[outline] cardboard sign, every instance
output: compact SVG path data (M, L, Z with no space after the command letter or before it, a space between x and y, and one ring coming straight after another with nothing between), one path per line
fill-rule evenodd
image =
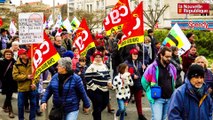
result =
M19 28L19 32L20 44L27 44L42 43L43 41L43 13L19 13L19 22L18 20Z

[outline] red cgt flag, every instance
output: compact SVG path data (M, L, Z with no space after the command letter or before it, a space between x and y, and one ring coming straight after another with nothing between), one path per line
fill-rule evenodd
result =
M117 30L122 30L123 23L127 22L131 16L130 7L129 9L129 4L128 0L119 0L115 6L114 6L112 10L107 16L104 20L103 22L105 30L106 30L106 34L109 35L112 33L119 31Z
M126 22L124 25L122 30L124 34L122 38L118 43L118 48L124 47L124 46L132 44L141 43L144 41L144 32L143 11L143 2L142 2L135 8L136 9L132 12L131 17L129 20L132 22Z
M40 73L47 69L48 68L56 63L60 58L60 56L54 47L51 41L45 32L44 33L44 41L40 44L34 44L33 47L33 62L34 78L35 78L39 77Z
M83 18L79 27L76 32L76 35L74 39L74 46L78 48L80 55L85 56L86 56L88 50L94 47L95 47L95 46L94 42L90 33L90 31L88 27L85 19Z
M0 28L3 24L3 21L1 17L0 18Z

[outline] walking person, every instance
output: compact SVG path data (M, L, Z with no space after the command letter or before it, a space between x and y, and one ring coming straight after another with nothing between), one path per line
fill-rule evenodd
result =
M133 81L129 72L128 71L128 65L124 63L121 63L118 67L118 75L114 78L112 82L113 84L113 89L117 90L116 91L116 96L118 105L118 109L116 113L114 114L115 116L114 115L114 120L118 120L118 117L120 117L120 120L124 120L126 108L128 104L128 100L130 99L130 90L129 86L133 86Z
M152 114L152 120L166 120L167 116L168 103L175 88L175 81L177 77L176 69L174 65L170 63L171 57L172 57L172 53L171 49L165 46L160 51L158 55L158 58L151 64L148 67L144 73L144 74L141 81L142 81L142 84L147 96L147 98L150 103Z
M88 67L85 73L85 77L87 84L87 92L89 97L92 102L93 106L93 111L92 116L93 114L93 120L100 120L102 119L101 115L102 111L106 108L109 102L109 88L113 87L112 86L112 85L110 77L109 70L106 64L103 63L103 55L100 51L96 51L93 55L94 59L93 63Z
M46 89L41 101L41 108L43 112L46 109L48 100L53 94L53 109L61 107L63 104L64 119L62 120L77 120L78 115L79 111L79 107L80 99L82 99L84 104L84 111L88 111L90 106L89 100L85 91L82 80L81 80L80 76L79 76L75 74L74 73L71 67L72 65L71 59L68 57L67 57L59 59L57 67L58 71L52 78L51 81Z
M32 74L32 68L30 59L27 54L27 51L23 48L18 51L18 55L19 57L17 61L13 66L13 74L12 72L13 79L17 81L18 83L18 114L19 120L24 120L24 111L25 101L29 99L28 98L29 96L30 104L30 112L29 119L31 120L35 120L36 116L36 93L37 95L36 84L38 83L38 79L34 79L34 77Z
M181 86L177 89L176 89L171 98L170 103L168 109L168 120L175 120L179 119L188 120L212 120L212 112L213 102L209 94L208 89L208 88L204 82L204 73L205 75L204 69L203 67L197 64L193 64L189 67L188 72L188 73L186 77L184 85Z
M145 116L143 115L142 108L142 101L143 89L141 83L141 78L143 74L143 68L144 70L146 66L142 64L140 60L138 58L139 51L135 48L132 48L129 53L130 55L124 63L126 63L128 65L129 69L130 70L128 70L131 75L131 76L133 80L134 84L131 88L131 94L134 95L137 111L139 120L146 120Z
M171 63L176 67L177 73L177 77L175 85L175 88L177 88L183 84L183 82L181 74L182 69L182 65L180 61L180 59L178 53L178 47L177 46L173 46L171 47L172 53Z
M207 59L203 56L199 56L195 58L195 62L193 63L195 63L202 66L204 69L204 81L206 84L206 85L211 92L211 96L212 96L213 86L213 75L212 71L208 69L208 63Z
M195 58L198 56L197 53L197 49L195 45L191 45L191 47L186 53L181 56L182 58L182 64L184 73L186 74L190 65L194 62Z
M0 78L2 82L2 94L6 96L3 107L4 112L9 112L9 118L13 118L15 117L13 111L11 102L12 96L14 92L17 92L17 82L13 80L12 73L14 63L16 62L14 58L13 57L13 51L9 49L7 49L4 51L3 58L4 56L3 60L0 61Z

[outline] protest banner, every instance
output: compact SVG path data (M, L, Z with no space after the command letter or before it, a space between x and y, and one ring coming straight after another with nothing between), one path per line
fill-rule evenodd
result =
M76 32L76 37L75 35L73 46L77 47L79 50L80 55L85 56L86 56L87 51L92 48L95 47L95 44L93 40L88 27L85 19L82 19L82 21L79 27Z
M141 2L135 9L132 13L131 16L132 17L128 20L132 22L124 23L124 25L122 30L124 34L121 39L118 43L118 49L120 49L122 47L132 44L142 43L144 40L144 32L143 15L143 2Z
M19 39L20 44L30 44L39 43L43 42L43 13L19 13L19 18L18 22L19 26L19 38L20 40Z
M34 74L34 78L37 78L41 73L42 72L46 70L48 68L56 63L60 58L60 56L54 47L51 41L48 36L47 36L45 32L43 33L44 35L44 40L41 44L37 44L33 45L33 66Z
M110 35L112 33L116 32L120 30L122 30L123 25L125 22L129 22L129 18L131 17L131 13L130 11L129 4L128 0L119 0L116 5L112 8L112 10L103 21L104 27L104 28L106 31L106 35Z

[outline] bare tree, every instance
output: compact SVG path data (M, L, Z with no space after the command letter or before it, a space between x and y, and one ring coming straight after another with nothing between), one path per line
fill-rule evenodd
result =
M74 12L74 16L75 16L81 20L83 18L85 18L87 22L89 28L92 29L96 27L98 27L102 25L102 22L105 16L105 12L102 10L98 10L91 12L86 11L82 10L77 10Z
M144 15L147 20L147 22L145 21L143 22L151 28L151 29L155 29L154 28L159 19L163 14L165 11L169 6L170 5L166 4L161 8L158 7L160 7L159 2L159 0L158 0L155 5L155 6L154 10L151 5L148 5L148 9L146 12L144 9Z

